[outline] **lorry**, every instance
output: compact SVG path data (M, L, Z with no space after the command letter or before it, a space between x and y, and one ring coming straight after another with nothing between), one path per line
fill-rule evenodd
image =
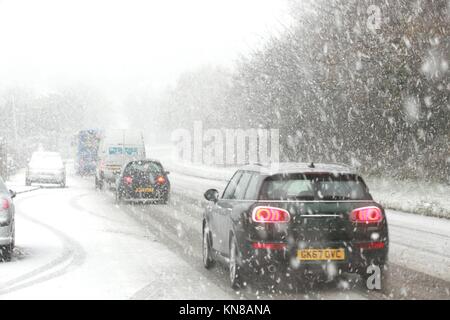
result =
M97 160L97 156L101 134L101 131L96 129L91 129L87 130L82 130L77 133L75 137L76 155L74 164L75 166L75 170L78 175L91 175L96 172Z

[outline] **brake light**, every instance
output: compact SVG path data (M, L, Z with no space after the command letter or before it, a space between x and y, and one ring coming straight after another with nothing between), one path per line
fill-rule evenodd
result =
M285 249L287 245L284 243L269 243L257 242L253 242L252 245L253 249L264 249L277 250L281 250Z
M376 223L381 222L383 218L382 216L382 212L380 208L373 206L369 207L358 208L352 211L350 217L351 215L351 219L353 222L362 223Z
M128 185L131 185L133 181L133 178L129 176L125 176L123 179L124 183Z
M167 181L166 180L163 176L158 176L156 180L157 183L159 184L163 184Z
M366 243L360 243L356 245L359 249L369 250L374 249L381 249L385 248L385 243L383 242L370 242Z
M252 216L252 221L260 223L286 223L290 221L290 215L288 211L280 208L266 207L261 206L253 209Z
M6 199L2 199L1 201L2 203L2 207L1 205L2 210L8 210L10 208L10 204L8 200Z

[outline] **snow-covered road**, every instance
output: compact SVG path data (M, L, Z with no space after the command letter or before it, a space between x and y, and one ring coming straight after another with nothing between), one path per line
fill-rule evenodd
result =
M151 286L153 290L146 290L146 297L162 299L194 297L200 299L230 299L229 293L212 284L199 272L195 270L175 253L171 251L153 234L138 221L113 204L112 198L106 193L96 192L90 180L72 177L69 181L69 187L65 189L52 188L40 190L18 196L16 202L16 248L13 261L8 263L0 263L0 298L5 299L28 298L51 299L124 299L132 298L145 287Z
M0 299L26 298L57 299L242 299L250 298L275 299L317 299L450 298L450 264L449 260L450 244L450 221L424 217L388 211L392 244L390 255L391 268L387 295L367 291L357 277L348 276L340 281L327 284L316 284L308 290L292 291L286 283L269 288L265 285L253 285L238 293L229 289L225 269L219 265L209 272L203 269L201 261L201 236L202 194L209 187L223 188L225 182L193 177L173 172L170 176L173 188L173 194L169 205L115 205L111 191L94 191L92 178L82 178L70 175L67 189L47 188L19 195L16 200L16 218L17 246L12 263L0 263ZM12 183L23 181L23 177L19 176Z

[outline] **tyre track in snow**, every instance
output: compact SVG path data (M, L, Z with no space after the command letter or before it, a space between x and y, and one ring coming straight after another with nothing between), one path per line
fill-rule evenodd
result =
M81 245L63 232L26 214L17 204L32 200L37 197L47 196L47 194L35 194L22 198L16 199L16 214L34 224L50 232L58 238L62 245L62 249L58 256L47 263L33 270L5 282L0 282L0 295L2 295L41 283L63 275L77 267L81 266L84 262L86 257L86 253Z
M87 198L92 198L99 195L106 199L110 200L108 196L103 193L99 192L95 193L87 193L76 196L72 198L70 202L70 206L75 209L79 212L87 214L99 219L103 221L107 221L116 224L123 224L123 221L119 219L113 218L110 216L99 214L93 211L86 207L86 205L82 204L82 201ZM121 234L120 235L134 238L139 239L144 239L142 238L153 240L151 236L143 234L135 233L120 229L115 228L111 229L106 228L101 230L109 233Z
M402 228L398 229L395 227L390 226L390 230L394 229L395 230L396 228L394 239L390 239L391 243L410 248L419 251L434 255L436 256L445 258L450 259L450 254L443 250L439 251L432 249L427 248L422 245L423 246L418 246L411 243L413 238L412 239L408 233L406 233L402 232Z
M97 202L100 196L101 204L107 211L109 206L114 206L114 209L118 210L127 217L147 231L145 235L126 233L119 232L124 235L141 239L145 238L149 241L155 241L159 242L169 250L176 253L182 259L209 281L219 286L220 289L230 294L230 298L237 295L234 291L217 282L207 274L205 274L203 268L196 267L199 261L197 257L190 257L195 252L187 250L180 243L180 239L177 238L177 225L179 225L179 221L174 219L168 220L159 220L147 219L144 217L153 217L153 215L163 215L170 217L171 215L162 209L171 210L167 205L128 205L122 204L118 206L115 202L113 192L108 188L103 191L92 192L79 195L71 199L70 205L83 213L88 214L105 221L120 223L120 220L95 212L91 210L83 204L83 200L87 198L96 199ZM159 298L154 292L154 285L161 285L161 279L159 279L157 284L154 282L148 283L141 289L131 296L131 300L154 299ZM184 239L186 243L195 242L195 240L189 239ZM191 231L182 234L192 235Z
M219 268L213 273L209 272L207 273L201 264L201 259L197 252L200 252L195 244L202 241L198 240L197 231L185 226L182 231L176 226L180 224L180 220L175 219L169 215L165 215L167 211L156 208L149 208L147 210L138 206L131 206L121 205L122 211L135 220L144 225L149 232L155 235L159 242L175 253L208 280L230 295L242 299L249 298L256 299L256 297L249 297L242 294L237 294L219 279L223 276L226 280L225 270ZM153 283L148 283L131 297L132 300L138 300L152 298L151 294ZM218 278L217 273L220 274Z

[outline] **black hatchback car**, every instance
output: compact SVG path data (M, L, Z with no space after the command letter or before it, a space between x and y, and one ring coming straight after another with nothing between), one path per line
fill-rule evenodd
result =
M215 260L219 259L228 263L231 287L240 287L244 276L254 274L287 273L302 279L318 273L338 275L343 272L355 272L367 279L372 273L367 271L369 266L377 266L381 281L388 254L388 227L383 207L373 200L365 183L359 175L346 166L322 164L295 164L285 163L280 165L275 169L257 165L247 166L237 171L229 182L221 197L216 189L207 190L204 197L210 202L205 209L203 221L203 263L206 268L210 268Z
M116 186L116 201L119 202L125 201L130 202L161 202L165 204L168 202L170 193L170 182L168 178L169 172L165 171L160 162L156 160L139 160L137 161L131 161L125 165L117 179Z

